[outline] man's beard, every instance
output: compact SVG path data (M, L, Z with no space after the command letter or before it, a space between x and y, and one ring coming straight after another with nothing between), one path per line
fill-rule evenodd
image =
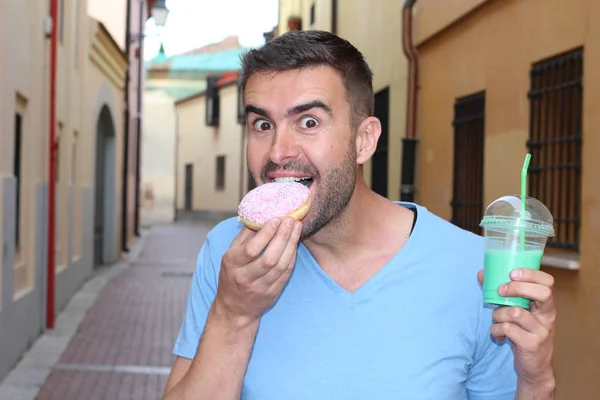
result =
M267 173L278 171L291 171L303 173L312 177L313 183L318 182L317 191L312 199L310 211L303 220L303 230L301 236L301 241L313 235L338 216L344 211L351 199L355 189L357 168L356 163L356 146L355 141L351 139L348 151L341 163L328 169L321 175L315 167L309 164L302 164L295 161L282 166L269 161L263 168L261 172L261 179L264 183L268 182ZM255 182L254 176L250 170L250 178Z

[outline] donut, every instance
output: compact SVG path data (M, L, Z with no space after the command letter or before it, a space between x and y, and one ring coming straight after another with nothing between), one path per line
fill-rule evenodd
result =
M293 181L289 182L271 182L260 185L248 192L239 204L238 209L238 220L242 222L248 228L254 230L260 230L270 219L277 218L291 217L298 222L303 219L309 211L311 206L310 191L308 187L300 183Z

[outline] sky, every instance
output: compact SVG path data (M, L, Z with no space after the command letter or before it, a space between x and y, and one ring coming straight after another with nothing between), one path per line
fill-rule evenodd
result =
M166 24L163 28L156 27L151 17L146 24L146 31L144 57L147 60L156 56L160 47L161 39L164 44L165 52L167 56L180 53L222 40L230 35L238 35L242 46L258 46L264 43L263 33L271 30L278 22L278 0L166 0L166 6L170 10Z

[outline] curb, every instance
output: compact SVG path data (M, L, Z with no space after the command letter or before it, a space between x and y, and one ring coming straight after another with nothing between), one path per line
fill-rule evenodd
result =
M57 316L55 328L42 333L13 369L0 384L0 400L35 400L42 387L74 335L76 334L88 311L92 307L103 288L113 279L131 266L139 257L150 231L144 230L129 252L118 262L99 271L91 276L72 297L65 308Z

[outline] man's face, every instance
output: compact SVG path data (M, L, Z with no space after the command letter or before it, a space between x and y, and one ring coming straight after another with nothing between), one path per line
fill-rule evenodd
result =
M341 78L334 69L326 67L272 73L255 73L248 79L244 95L247 114L247 130L248 134L247 155L248 168L255 181L260 184L276 180L296 180L310 187L312 202L311 210L303 221L303 238L313 234L339 214L347 205L353 193L357 178L356 144L350 124L350 110Z

